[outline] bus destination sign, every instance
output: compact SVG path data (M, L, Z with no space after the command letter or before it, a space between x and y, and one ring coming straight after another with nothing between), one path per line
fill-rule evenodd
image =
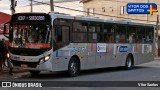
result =
M25 21L23 20L30 21L45 21L45 16L19 16L17 17L18 21Z
M12 22L25 22L23 23L31 22L29 23L34 22L50 22L51 20L50 15L48 14L41 14L35 13L37 14L32 13L34 14L30 13L18 13L13 15L12 14L11 21Z

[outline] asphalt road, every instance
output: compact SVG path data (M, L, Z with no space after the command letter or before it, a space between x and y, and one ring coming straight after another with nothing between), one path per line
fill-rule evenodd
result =
M80 89L87 90L91 90L95 89L102 90L129 90L127 89L136 90L160 90L160 82L157 82L157 83L159 87L134 87L134 84L132 88L131 87L127 87L127 84L133 83L133 84L137 83L135 86L142 82L142 84L145 80L145 83L150 83L150 81L160 81L160 60L155 60L155 61L139 65L138 65L131 70L125 70L121 67L108 68L102 69L98 69L82 71L80 72L79 76L70 78L71 77L67 77L64 72L42 72L40 75L36 76L31 76L29 72L17 73L16 73L12 76L7 75L9 74L5 74L0 76L0 80L19 81L44 81L46 82L53 81L53 83L56 83L57 81L61 84L65 83L69 83L71 81L72 81L73 85L76 85L76 82L78 85L76 86L70 87L64 88L66 87L51 87L53 88L52 89L65 90L71 89L72 90L82 90ZM98 84L102 83L107 84L109 84L107 83L113 84L117 83L118 80L118 85L121 84L125 86L125 87L110 87L106 88L105 85L102 85L103 87L99 87L102 86ZM79 81L80 81L80 86L77 86L79 85ZM94 83L93 82L95 83L91 85L90 83ZM46 89L51 89L50 87ZM2 89L5 90L9 90L7 89ZM40 90L42 89L44 88L40 88ZM70 81L68 82L65 81ZM17 88L16 90L18 90ZM111 82L112 81L114 82ZM84 84L81 84L82 83ZM125 85L126 83L126 86ZM81 88L78 88L79 87Z

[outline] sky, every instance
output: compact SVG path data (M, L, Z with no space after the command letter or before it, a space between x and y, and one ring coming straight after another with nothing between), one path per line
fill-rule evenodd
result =
M9 0L0 0L0 12L5 12L3 13L11 14L10 5L11 5L11 1ZM17 2L17 7L22 6L30 5L30 1L28 0L16 0ZM41 2L41 1L45 2L49 2L51 0L34 0L37 1Z

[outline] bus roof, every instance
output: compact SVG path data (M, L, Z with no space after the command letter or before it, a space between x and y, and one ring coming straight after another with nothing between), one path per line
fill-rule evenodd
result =
M91 16L81 16L83 15L72 16L68 14L58 13L50 12L52 13L48 13L53 17L51 18L57 18L70 19L83 20L88 21L103 22L110 23L121 24L125 24L139 26L155 26L153 24L149 24L141 23L134 22L125 20L119 20L105 19L101 19L97 17Z
M101 23L105 22L108 23L121 24L125 24L139 26L155 26L152 24L139 23L126 20L119 20L105 19L101 19L97 17L91 16L84 16L82 15L72 16L68 14L55 12L50 12L49 14L53 19L53 20L57 18L70 19L75 20L73 19L80 20L88 21L103 22ZM36 12L33 13L29 13L28 12L24 13L17 13L12 15L24 14L28 15L26 14L35 14L33 15L43 14L44 14L44 15L49 13L44 13L38 12L34 13Z

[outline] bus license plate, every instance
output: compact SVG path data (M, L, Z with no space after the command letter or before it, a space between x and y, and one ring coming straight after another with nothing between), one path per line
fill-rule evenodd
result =
M21 67L26 68L29 66L26 64L21 64Z

